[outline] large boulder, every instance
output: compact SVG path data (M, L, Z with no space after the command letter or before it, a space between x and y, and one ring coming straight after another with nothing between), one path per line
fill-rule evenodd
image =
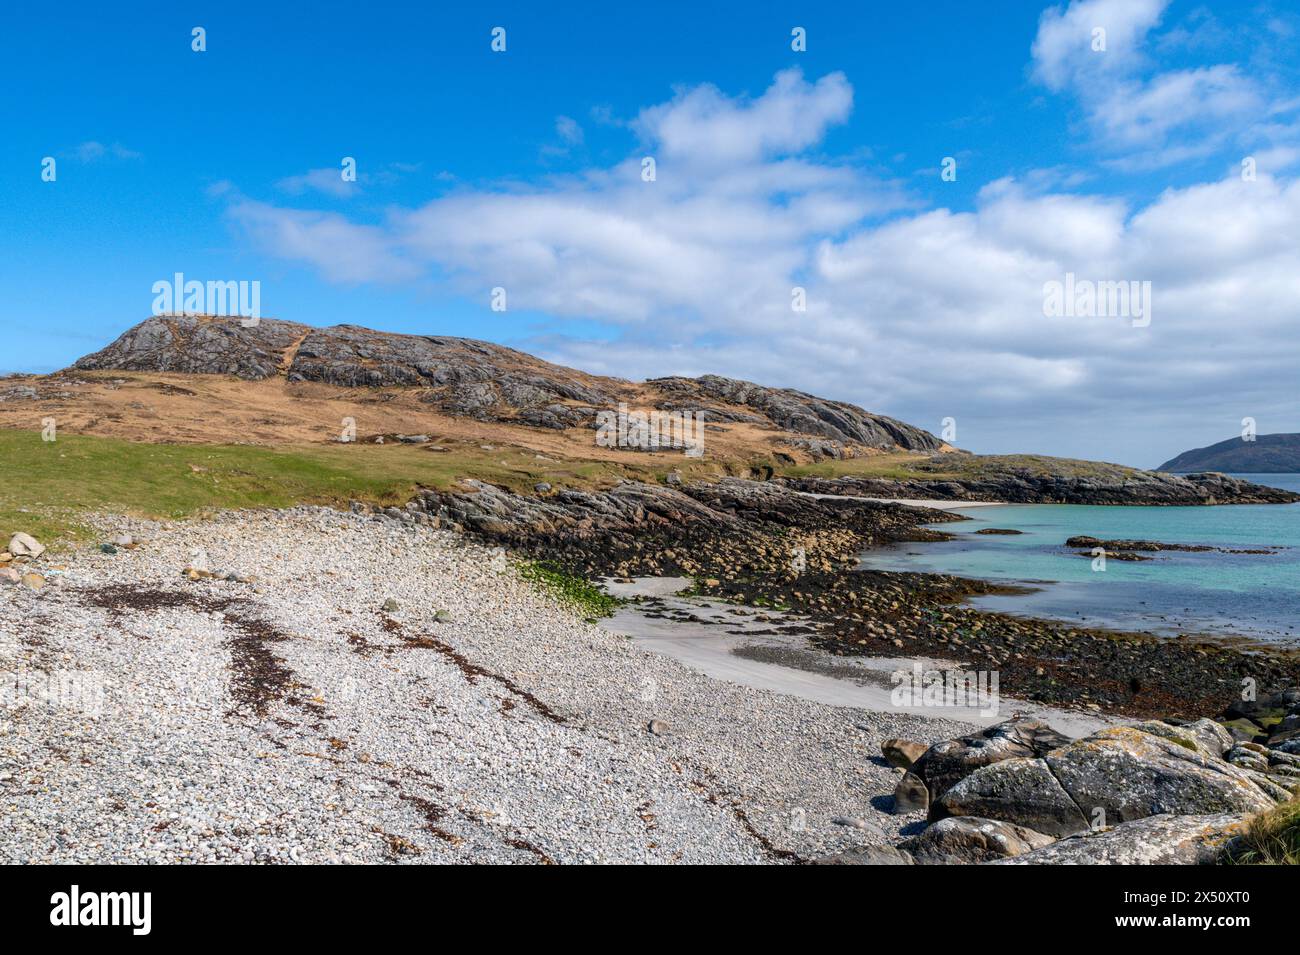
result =
M1051 844L1055 841L1053 837L1011 823L974 817L948 817L930 826L924 832L903 844L902 848L910 853L919 864L976 864L1020 855Z
M1051 836L1064 836L1088 828L1088 821L1081 810L1041 758L1016 758L1002 761L979 769L958 783L930 808L930 818L938 820L950 816L964 816L996 819L1014 823Z
M971 735L935 744L913 763L910 771L924 781L928 789L931 804L940 798L953 786L979 768L1012 758L1041 756L1070 742L1070 738L1059 733L1040 720L1024 717L1016 717Z
M1182 865L1215 864L1231 839L1240 834L1244 827L1242 818L1232 813L1202 815L1156 815L1104 829L1090 830L1029 852L994 861L994 864L1024 865L1047 864L1118 865Z
M1097 824L1112 825L1161 814L1194 815L1230 814L1239 816L1269 808L1287 792L1260 774L1225 762L1216 751L1220 739L1205 739L1193 729L1154 722L1105 729L1048 753L1043 758L1006 760L975 771L931 805L930 817L979 816L1017 823L1047 834L1062 836Z

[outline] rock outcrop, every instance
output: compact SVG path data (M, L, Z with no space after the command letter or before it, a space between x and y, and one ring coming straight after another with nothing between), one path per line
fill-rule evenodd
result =
M698 379L674 377L649 380L648 384L670 397L670 405L707 408L713 402L753 409L782 430L875 448L899 448L918 451L937 451L943 443L934 435L891 418L869 414L850 404L823 399L790 389L769 388L750 382L706 374Z
M1021 717L1016 717L972 735L935 744L916 759L909 768L909 774L924 784L926 790L925 805L938 800L950 789L977 769L1008 759L1037 757L1068 743L1069 739L1039 720ZM905 790L896 794L896 805L916 806L920 800L914 783L905 776L899 787Z
M798 490L814 493L885 498L1018 503L1057 503L1102 505L1197 505L1237 503L1288 503L1300 501L1300 494L1256 484L1215 472L1177 475L1143 471L1123 466L1040 458L1032 469L997 457L944 454L916 466L918 471L930 470L956 472L942 478L898 480L847 477L835 479L805 478L784 480Z
M317 382L349 388L423 388L422 400L449 414L549 429L594 428L598 411L613 409L620 403L666 411L699 411L706 422L748 424L786 435L784 443L813 442L804 449L812 456L851 456L869 449L936 451L944 445L929 432L851 405L793 391L718 377L657 379L642 385L565 368L497 344L455 337L396 334L346 324L322 329L269 318L254 322L219 316L178 315L153 317L127 331L109 346L76 362L74 369L223 374L254 381L282 375L288 382Z

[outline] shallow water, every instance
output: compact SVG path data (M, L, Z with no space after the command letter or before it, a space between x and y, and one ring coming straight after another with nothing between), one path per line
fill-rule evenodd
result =
M943 573L1032 586L1031 594L975 597L969 605L983 609L1069 621L1083 625L1176 634L1236 635L1286 645L1300 645L1300 504L1196 507L1125 507L1066 505L1014 505L962 509L969 522L932 525L956 536L955 541L907 544L865 554L862 566L872 569ZM1159 552L1146 562L1105 561L1105 571L1094 571L1092 559L1063 546L1067 537L1083 534L1105 539L1125 538L1208 545L1231 549L1283 548L1272 554L1248 554ZM1264 484L1300 491L1300 475L1237 475ZM986 526L1021 530L1020 536L980 535L974 532Z

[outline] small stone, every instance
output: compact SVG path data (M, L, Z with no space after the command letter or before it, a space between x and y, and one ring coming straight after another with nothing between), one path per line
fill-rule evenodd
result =
M16 557L24 556L32 558L38 557L45 552L46 547L29 535L23 532L16 532L11 539L8 549L11 554Z
M30 572L23 575L21 581L23 585L29 589L34 591L42 589L45 585L45 577L38 573Z
M862 830L868 829L869 825L865 820L856 817L836 816L830 820L835 825Z
M440 623L450 622L452 619L451 614L445 610L437 610L434 616L434 621Z
M398 610L400 606L396 599L389 597L383 602L382 609L387 612L393 612Z
M100 544L100 549L103 554L113 555L118 553L117 547L109 543Z
M661 736L665 735L669 732L670 728L667 723L657 719L652 719L647 726L647 730L651 735Z
M15 569L7 567L0 569L0 582L2 582L13 585L19 584L23 576Z
M534 490L539 493L545 493L552 490L552 485L546 482L539 482L534 485Z
M132 535L128 534L121 534L114 538L112 542L116 547L131 547L135 545L135 542Z

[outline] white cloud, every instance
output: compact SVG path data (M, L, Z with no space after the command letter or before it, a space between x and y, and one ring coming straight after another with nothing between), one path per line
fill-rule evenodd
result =
M984 450L1048 450L1152 464L1183 449L1219 439L1249 414L1267 430L1300 430L1290 403L1300 342L1291 332L1300 295L1300 185L1261 168L1257 182L1243 182L1234 169L1222 180L1170 191L1139 207L1108 196L1053 192L1051 176L986 185L972 211L917 208L898 185L873 179L852 165L810 157L831 125L843 121L853 93L838 75L812 83L786 72L758 99L728 98L715 89L687 90L641 114L640 130L663 163L655 182L642 182L639 153L621 164L532 187L466 189L411 210L394 209L377 225L234 198L229 212L259 246L277 256L306 263L336 282L411 281L434 274L484 304L491 287L506 286L511 307L621 326L622 338L612 343L549 338L539 348L547 357L598 372L630 377L714 372L846 399L933 429L948 414L959 419L959 442ZM1044 318L1043 285L1071 272L1081 279L1151 281L1154 299L1152 324L1140 329L1123 319ZM808 311L791 311L791 287L807 288Z
M141 159L141 154L125 147L118 143L107 145L97 141L87 141L80 144L70 153L71 157L84 164L90 164L109 158L121 160Z
M573 118L562 115L557 117L555 125L556 133L562 142L569 146L581 145L584 140L584 133L582 127Z
M1053 91L1075 96L1084 110L1088 128L1100 148L1114 156L1117 167L1133 169L1157 168L1210 155L1263 120L1268 113L1267 99L1259 83L1230 63L1187 69L1159 70L1147 47L1175 49L1191 42L1187 27L1177 27L1152 40L1151 34L1162 22L1169 0L1073 0L1067 7L1045 10L1031 49L1033 77ZM1214 34L1196 11L1189 18L1200 45L1207 45ZM1104 31L1104 49L1099 49L1094 37L1097 30Z
M765 157L795 153L820 141L829 126L844 122L852 109L852 89L843 73L832 73L811 84L807 83L796 68L779 72L768 90L753 102L730 98L710 84L679 91L674 100L642 111L632 126L669 159L712 165L752 162Z
M277 188L291 195L300 195L312 191L320 192L339 198L345 198L354 194L358 187L357 182L342 179L342 166L313 169L303 174L286 177L276 183Z

